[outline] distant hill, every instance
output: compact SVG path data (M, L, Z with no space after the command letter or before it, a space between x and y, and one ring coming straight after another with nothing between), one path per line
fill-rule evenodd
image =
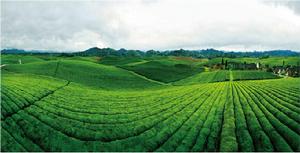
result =
M2 51L1 49L1 54L21 54L28 53L24 50L16 49L3 49Z
M17 49L5 49L0 52L3 54L24 54L28 53L35 54L47 54L45 53L52 54L67 54L73 56L99 56L104 57L109 56L132 57L156 56L182 56L200 58L204 58L227 57L234 58L237 57L256 57L263 58L271 56L300 56L300 52L293 51L289 50L282 50L260 51L247 52L235 51L230 51L232 52L218 50L214 49L190 50L179 49L179 50L158 51L152 50L147 51L133 50L121 49L117 50L110 48L102 48L94 47L80 52L72 52L74 53L67 52L43 51L28 51Z
M275 56L273 55L280 56L297 56L298 55L299 57L300 53L299 52L295 52L290 50L276 50L272 51L264 52L264 53L269 55L272 56L272 55Z
M88 49L82 52L73 53L76 55L87 56L144 56L145 54L146 53L138 50L129 50L123 49L117 50L110 48L102 48L94 47L89 49Z
M260 52L262 51L246 52L232 52L226 53L226 54L238 56L251 57L256 57L273 56L300 56L300 53L295 51L287 50L273 50L269 51L264 51Z
M15 49L3 49L2 51L1 49L1 54L54 54L67 53L65 52L61 52L54 50L31 50Z
M178 50L162 51L158 51L150 50L145 52L138 50L129 50L123 49L117 50L110 48L101 48L94 47L82 52L75 53L75 54L85 56L183 56L200 58L204 58L225 57L258 57L279 56L300 56L300 53L295 51L287 50L278 50L266 51L258 52L260 51L248 52L236 52L230 51L232 52L223 51L214 49L194 50L186 50L182 49Z

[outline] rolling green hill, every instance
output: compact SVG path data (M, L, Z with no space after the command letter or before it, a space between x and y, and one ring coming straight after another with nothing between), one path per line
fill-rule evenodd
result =
M119 65L126 65L126 64L139 62L146 61L142 58L134 57L117 57L107 56L109 57L104 57L99 60L99 63L106 65L114 65L118 66Z
M140 89L151 87L159 86L160 84L156 82L139 76L135 74L122 69L111 66L107 66L90 62L81 61L75 60L60 60L56 61L39 62L26 64L8 65L3 68L10 72L24 73L44 75L51 76L91 86L96 87L100 87L106 89L121 89L119 90L128 89L133 89L142 88Z
M147 62L142 62L131 64L123 65L119 67L121 67L128 70L133 71L148 78L162 82L168 83L176 81L190 76L200 72L203 71L203 68L190 64L189 62L177 60L162 59L160 60L154 60Z
M27 55L1 55L1 64L19 64L19 59L24 64L35 62L41 62L45 61L45 60L37 56Z
M168 83L182 79L202 71L201 65L209 60L205 59L199 59L187 57L177 57L171 56L165 57L161 56L141 57L119 57L107 56L109 57L104 57L100 59L99 63L107 65L113 65L125 69L129 70L153 80L159 81L161 82Z

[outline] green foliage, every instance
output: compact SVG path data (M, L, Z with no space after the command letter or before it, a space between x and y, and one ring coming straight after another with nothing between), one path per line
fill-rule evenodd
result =
M113 66L113 61L105 65L97 63L98 58L92 57L59 57L52 59L21 64L9 64L2 68L1 89L1 151L5 152L12 151L41 152L45 151L64 152L74 151L79 152L114 152L132 152L141 151L145 152L162 151L172 152L177 151L194 152L205 151L282 151L295 152L299 151L300 141L300 106L299 102L300 96L300 78L288 78L244 81L232 81L238 79L268 78L269 74L259 71L230 71L224 70L198 73L202 61L197 61L193 59L169 57L159 58L155 57L139 60L133 58L115 63L118 67ZM151 77L161 78L166 77L165 82L182 78L186 78L171 84L165 85L119 67L129 68L143 72Z
M236 131L235 119L233 99L234 98L232 92L233 92L231 86L232 85L230 82L230 87L229 92L226 103L225 102L224 118L224 122L222 126L221 138L220 143L220 151L227 152L234 152L238 151L238 144L236 135L235 131Z
M1 55L1 64L19 64L19 59L24 64L35 62L42 62L45 60L39 57L39 56L23 55Z
M150 79L167 83L176 81L187 77L195 74L202 71L202 69L198 67L187 64L183 64L185 63L181 61L169 60L153 60L155 61L144 62L132 65L126 65L120 66L123 68L134 72L144 76Z
M119 66L128 64L132 63L136 63L146 61L141 58L135 57L121 57L107 56L109 57L104 57L99 60L99 63L106 65L114 65Z

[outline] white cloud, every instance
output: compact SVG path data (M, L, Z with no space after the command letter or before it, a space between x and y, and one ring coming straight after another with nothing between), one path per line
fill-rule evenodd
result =
M105 0L101 1L67 1L61 2L57 1L39 2L1 1L1 14L2 20L1 43L2 47L12 47L28 49L71 50L83 50L93 46L104 47L138 49L148 50L149 49L159 49L161 50L183 48L190 49L213 48L230 50L234 49L239 50L254 50L285 49L300 50L300 18L296 12L294 6L292 10L286 5L274 5L261 0L162 0L158 1L152 0Z

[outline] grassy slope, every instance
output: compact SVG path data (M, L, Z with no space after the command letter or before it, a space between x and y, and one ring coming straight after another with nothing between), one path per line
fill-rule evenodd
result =
M37 56L27 55L1 55L1 64L19 64L19 58L23 64L35 62L41 62L45 60Z
M131 57L104 57L100 59L99 62L100 64L109 65L115 65L115 66L128 64L131 63L140 62L145 60L141 58Z
M67 57L53 56L45 54L46 55L16 55L8 54L10 55L3 54L5 55L1 55L1 64L19 64L19 59L21 59L22 63L22 64L26 64L30 63L39 62L55 60L59 60L68 59L72 60L87 61L96 63L98 62L100 58L98 57L93 57L95 56L89 57L76 56L72 57Z
M151 60L147 62L143 61L131 63L125 65L119 66L121 67L128 70L133 71L137 73L153 80L155 80L167 83L176 81L190 76L200 72L204 69L196 65L198 63L193 61L179 60L172 58L163 58L165 59Z
M8 65L3 68L10 72L27 73L43 75L52 76L63 79L91 86L104 88L107 89L130 89L145 88L152 87L160 85L154 81L150 81L138 76L131 73L125 70L111 66L107 66L99 64L88 62L72 60L62 60L58 61L54 61L40 62L18 65Z

